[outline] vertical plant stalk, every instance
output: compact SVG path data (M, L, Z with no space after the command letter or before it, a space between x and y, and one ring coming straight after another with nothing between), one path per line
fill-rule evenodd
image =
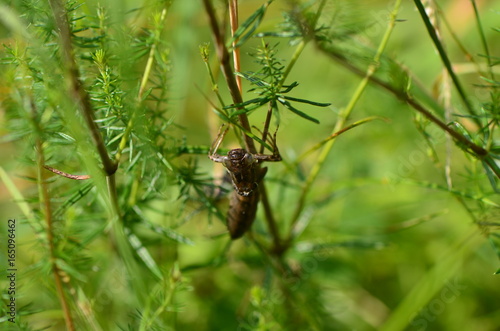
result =
M205 10L209 18L210 27L215 41L215 45L222 71L234 104L241 104L243 101L230 61L230 55L225 45L214 9L210 0L203 0ZM254 154L257 152L255 145L252 138L245 134L244 133L244 138L246 150ZM251 128L246 114L242 112L238 117L240 124L246 131L251 132Z
M398 12L401 4L401 0L397 0L391 13L389 23L385 33L371 64L367 70L365 76L358 86L347 107L341 112L334 128L332 134L343 129L349 117L357 102L360 98L371 78L377 69L382 54L388 42L395 25ZM287 240L288 244L293 238L293 230L299 219L304 208L306 198L312 185L319 173L336 140L335 138L326 143L316 161L307 178L298 201L297 206L291 220L291 224Z
M264 210L265 219L273 240L272 240L275 247L274 251L280 251L281 244L281 240L277 226L267 192L264 179L263 178L259 184L260 199ZM229 11L231 31L233 37L238 27L238 0L230 0L229 5L230 6ZM234 40L232 50L233 54L234 70L236 72L241 72L240 54L238 46L236 47L238 40ZM266 119L262 139L265 144L272 113L272 109L269 109ZM235 76L238 89L241 99L242 89L241 76ZM263 153L264 145L263 143L261 146L261 153ZM245 135L245 139L249 137ZM249 139L253 142L253 140Z
M36 116L34 101L31 99L31 108L32 114L31 119L37 135L35 146L36 144L37 166L37 178L41 207L45 220L46 225L47 243L49 252L51 268L55 283L55 288L63 311L63 315L65 320L66 328L71 331L75 330L74 325L69 306L64 291L63 282L61 278L61 271L57 265L58 258L56 253L56 249L54 241L54 232L52 213L50 201L50 197L48 191L47 184L44 177L44 166L45 162L41 137L41 129L38 123Z
M232 98L234 104L239 104L243 102L241 91L241 81L237 81L231 66L229 53L224 43L217 18L214 9L210 0L203 1L209 19L210 25L215 41L216 49L222 71ZM261 199L264 208L265 218L273 238L274 245L277 247L282 246L277 227L269 201L264 181L261 181L259 188L261 195ZM231 31L233 35L237 29L238 21L237 0L230 0L230 17ZM253 139L244 133L244 138L246 150L255 154L257 151ZM238 115L241 127L247 132L251 132L250 124L245 113ZM233 52L235 70L240 72L240 63L238 50L234 47ZM232 45L236 45L236 39Z
M144 72L141 81L137 97L137 101L138 105L142 104L143 100L143 96L145 89L150 77L154 62L155 56L154 56L159 44L161 35L161 30L163 29L165 21L168 11L168 7L171 2L167 2L160 15L160 19L156 27L155 32L155 40L152 45L150 49ZM123 151L126 147L134 124L137 116L138 109L135 109L132 114L127 124L125 132L120 141L117 151L115 155L115 161L118 165Z
M223 100L221 95L220 95L218 86L212 69L210 64L209 57L208 43L201 46L200 47L200 51L202 59L205 64L205 67L210 78L211 86L212 91L215 93L220 105L222 113L227 117L230 116L224 108L225 106L224 100ZM216 108L215 105L214 108Z
M494 64L492 63L489 48L486 39L483 27L482 26L481 21L476 2L475 0L471 0L471 3L473 7L476 21L477 28L479 32L480 37L484 53L486 58L488 71L491 80L495 81L495 75L493 69Z
M451 93L450 77L447 71L443 69L441 74L440 85L437 90L438 100L444 109L444 117L446 122L448 123L452 122ZM445 49L445 44L442 35L439 18L439 13L436 1L432 0L425 0L423 3L430 22L434 29L438 39ZM453 188L453 183L451 175L452 155L452 140L449 135L445 135L445 144L446 152L444 168L444 174L449 191ZM424 129L422 129L422 134L425 134Z
M229 7L230 5L229 12L230 22L232 37L238 28L238 0L229 0ZM232 51L233 55L234 71L237 72L241 72L240 54L240 50L236 47L238 40L234 40L232 44L233 46ZM238 86L240 93L242 92L242 82L240 76L236 76L236 82Z
M53 12L61 40L62 51L68 79L68 89L82 112L84 118L103 165L103 169L107 179L107 187L112 211L113 219L116 220L120 217L119 206L116 191L116 185L114 177L118 164L111 159L108 153L102 136L97 125L94 120L94 113L90 101L90 97L81 82L79 76L79 72L74 55L74 51L72 46L70 28L66 11L61 0L50 0L50 4Z
M485 57L486 57L488 74L491 81L496 81L496 77L493 68L495 64L492 61L488 45L478 10L477 5L475 0L471 0L474 11L477 28L479 33ZM491 125L489 137L487 144L488 148L493 145L494 139L494 132L498 125L498 121L492 121ZM490 95L493 103L499 103L500 99L500 93L493 90Z
M443 71L443 85L442 92L443 106L445 109L445 120L450 123L452 118L451 95L451 89L449 77L447 73ZM453 187L453 182L451 174L452 172L452 151L453 141L449 135L445 135L446 142L445 143L446 152L445 167L445 176L448 188L451 190Z
M175 303L175 295L178 290L182 288L183 284L178 264L176 262L170 271L169 276L167 277L152 290L149 299L143 312L141 323L139 327L139 331L147 331L152 329L155 322L161 319L162 314L168 313L175 316L175 314L171 314L176 310L170 310ZM151 311L152 304L159 294L155 293L160 291L159 286L163 290L167 292L162 301L155 311Z
M267 137L269 130L270 123L273 111L278 111L277 107L276 102L270 102L268 110L266 116L265 124L262 133L262 141L265 143L261 144L260 151L260 153L263 154L265 149L265 145Z
M273 239L272 241L274 246L273 251L278 252L282 252L282 241L278 229L276 220L274 216L265 184L265 180L262 180L259 185L259 191L261 196L261 200L264 210L265 219L271 235Z

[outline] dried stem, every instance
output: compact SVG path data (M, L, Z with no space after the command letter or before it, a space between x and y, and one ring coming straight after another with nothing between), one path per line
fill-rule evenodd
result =
M230 19L231 33L233 37L235 33L238 28L238 0L230 0L229 4L230 8L229 15ZM233 56L234 68L235 72L240 72L241 70L240 56L240 52L239 48L235 47L238 41L239 40L234 40L232 44L233 44L233 51L232 49ZM240 93L242 92L242 82L240 76L236 76L236 80Z
M97 125L94 120L94 112L91 105L89 96L82 84L79 77L79 73L74 56L68 19L66 11L60 0L50 0L50 4L54 15L61 39L61 44L63 52L64 62L66 66L69 89L72 96L73 96L80 108L93 140L102 161L105 173L109 176L115 174L118 165L110 158L101 134Z
M92 178L88 175L73 175L59 170L46 165L43 166L43 167L48 170L56 174L70 179L79 180L84 180Z
M110 218L113 229L111 241L118 249L125 262L130 275L134 275L139 274L138 268L126 236L127 230L124 230L122 222L119 222L122 218L118 200L115 174L119 163L113 161L109 156L102 136L97 125L94 121L94 113L91 105L89 96L80 81L72 46L69 25L67 15L63 6L60 0L49 0L54 14L61 38L64 58L67 69L69 81L68 83L71 94L75 99L79 105L99 154L106 176L106 182L110 207ZM143 279L132 277L131 281L140 294L145 297L144 284Z
M222 71L232 98L234 104L241 104L243 101L241 93L232 68L231 66L229 53L225 45L215 12L210 0L203 0L204 5L208 16L210 25L215 41L216 48ZM253 154L257 152L254 142L249 136L245 134L244 138L246 149ZM238 117L241 125L246 131L251 132L251 128L246 114L242 112Z

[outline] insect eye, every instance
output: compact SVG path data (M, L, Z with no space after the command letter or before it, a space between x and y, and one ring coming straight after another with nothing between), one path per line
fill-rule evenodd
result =
M246 165L250 165L254 162L254 158L253 157L250 153L246 153L243 159L243 161Z

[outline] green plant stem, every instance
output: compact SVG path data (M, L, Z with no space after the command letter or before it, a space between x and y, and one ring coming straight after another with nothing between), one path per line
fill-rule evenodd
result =
M491 80L495 80L495 75L493 71L493 65L492 63L488 45L486 39L484 31L482 26L481 21L476 2L475 0L470 0L473 7L476 21L477 29L478 29L482 45L485 55L487 63L488 72L491 79Z
M491 81L496 81L495 74L493 70L494 64L493 64L485 34L483 28L478 10L477 5L475 0L470 0L473 7L476 21L477 28L479 33L484 53L484 55L486 58L488 74ZM498 126L498 121L494 121L491 126L490 129L489 139L486 146L491 147L494 141L494 132ZM499 100L499 96L498 92L493 91L491 94L492 101L498 104Z
M367 118L357 121L347 126L345 126L340 130L333 133L328 137L315 145L298 157L294 163L291 168L295 168L296 165L301 163L307 156L319 149L330 140L335 139L340 135L358 126L377 119L384 119L376 116L372 116Z
M156 25L154 42L151 46L149 53L148 59L146 64L143 76L141 82L138 94L138 99L141 100L147 84L153 67L154 61L154 56L160 42L161 38L161 32L164 26L168 11L168 6L162 9L159 22Z
M397 14L402 0L397 0L391 13L388 26L381 42L375 55L372 63L367 70L365 76L358 86L349 103L339 116L333 131L332 135L343 129L354 107L358 101L376 70L377 70L380 58L388 42L396 21ZM307 178L303 187L294 213L292 217L287 242L291 242L294 228L297 223L304 208L306 198L314 181L317 177L331 150L336 140L337 139L331 139L326 143L316 161Z
M467 228L457 241L453 243L449 250L443 254L429 270L425 274L420 277L418 281L394 310L386 321L378 329L382 331L393 331L406 330L408 325L416 315L414 314L427 305L436 294L453 276L457 277L460 273L459 269L462 263L467 260L468 256L475 252L482 243L484 243L484 238L476 228Z
M144 331L154 329L153 324L162 317L160 316L166 312L174 316L168 309L173 306L173 303L175 298L175 294L178 288L182 286L182 281L177 263L175 263L170 272L169 277L163 277L162 281L151 291L148 301L144 310L143 317L141 320L141 324L138 331ZM151 308L156 299L157 299L158 292L162 290L167 292L161 303L154 312L151 313Z
M440 17L442 21L446 27L451 37L456 44L463 53L464 57L472 63L477 69L477 71L481 71L480 67L476 60L475 59L466 48L464 44L461 42L459 38L453 30L441 7L440 6L437 2L434 2L435 5L440 15Z
M156 26L154 42L151 46L145 68L141 81L137 97L137 102L139 106L143 103L143 95L150 77L154 62L156 50L160 41L161 34L168 11L168 7L164 7L160 15L160 19ZM120 141L117 151L115 155L115 161L118 165L123 151L126 147L133 127L140 107L139 108L134 109L130 118L127 124L125 132ZM166 6L169 6L170 2L165 2Z
M301 54L305 48L307 41L303 40L302 40L296 48L283 74L283 76L277 89L279 91L284 84L285 81L288 76L295 65Z
M420 0L414 0L416 6L423 20L429 34L440 56L442 61L452 80L462 101L475 123L480 126L480 121L477 115L472 106L467 98L466 94L457 76L454 71L445 49L439 38L433 25L428 16L423 5Z
M222 110L219 110L222 114L228 118L230 116L229 115L225 109L224 110L225 104L221 95L220 95L218 86L215 79L209 60L208 50L208 46L202 46L200 47L202 55L202 58L205 64L206 69L209 75L211 84L212 86L212 91L215 93L220 105L221 109ZM217 109L216 105L211 105L216 109ZM208 98L207 96L207 100L209 100Z
M264 210L265 218L270 232L273 239L274 248L272 250L276 252L281 252L282 242L281 237L280 237L277 224L273 214L272 209L267 192L264 179L259 185L259 191L261 195L261 199ZM268 110L265 123L264 128L262 135L262 141L264 142L261 146L260 153L263 153L266 145L265 143L267 138L270 123L272 115L273 109L277 107L275 102L273 102ZM274 148L278 148L275 145Z

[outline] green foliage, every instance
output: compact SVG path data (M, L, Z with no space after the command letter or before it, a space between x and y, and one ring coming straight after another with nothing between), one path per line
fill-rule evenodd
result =
M446 19L454 1L375 2L363 1L240 1L240 23L231 36L226 2L203 0L204 8L189 1L153 1L129 4L118 1L28 1L0 4L0 77L1 145L5 155L0 166L0 180L5 187L2 197L2 220L16 219L16 323L8 322L6 267L2 265L0 324L14 330L62 329L123 330L337 330L472 329L495 330L500 321L495 311L500 243L498 212L500 96L497 13L472 1L460 25ZM279 147L284 161L267 165L267 174L260 184L259 207L253 228L242 239L230 241L225 225L232 185L206 156L216 146L220 154L227 153L232 138L254 155ZM220 124L206 116L208 106L233 130L220 143L209 138ZM0 226L0 243L6 242L7 226ZM229 59L235 49L240 51L241 60ZM198 43L202 59L194 53ZM241 91L235 82L242 78Z
M276 47L269 47L269 44L263 43L254 56L257 60L257 62L262 69L258 72L235 73L250 82L250 83L256 87L249 90L251 92L258 91L259 98L251 99L242 103L226 107L226 109L237 108L244 108L245 112L248 113L262 105L269 104L272 110L277 110L277 103L281 104L286 108L296 114L315 123L319 123L318 120L308 115L291 105L290 101L308 104L321 107L327 107L331 103L321 103L303 99L296 98L285 95L298 86L297 82L287 85L283 84L285 76L283 70L285 68L276 57ZM231 115L239 115L238 110ZM275 116L279 116L278 111Z

